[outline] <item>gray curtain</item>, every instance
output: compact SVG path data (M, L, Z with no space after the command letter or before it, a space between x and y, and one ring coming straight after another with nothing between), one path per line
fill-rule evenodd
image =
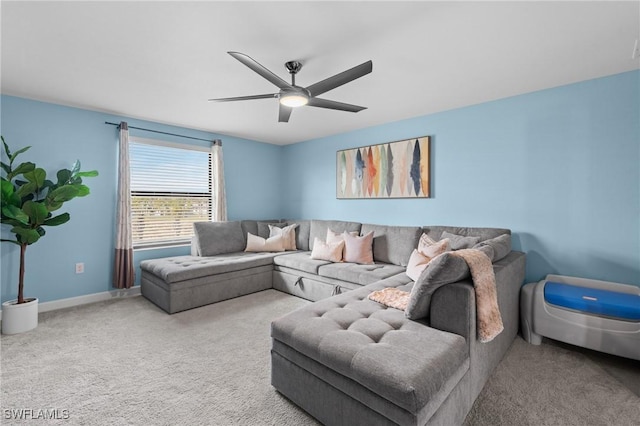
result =
M214 140L211 148L212 162L213 197L212 216L212 221L227 221L227 213L223 161L222 144L222 140Z
M118 175L117 212L117 228L115 246L115 257L114 266L113 287L121 289L133 287L135 280L135 276L133 262L133 251L131 221L131 203L130 182L129 159L129 137L128 126L126 122L121 122L119 126L119 152Z

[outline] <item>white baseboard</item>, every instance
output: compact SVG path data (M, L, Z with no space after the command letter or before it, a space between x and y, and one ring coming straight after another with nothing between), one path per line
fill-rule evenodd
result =
M141 295L140 286L135 286L128 289L116 289L108 291L58 300L46 302L42 302L38 304L38 312L40 313L93 303L118 298L138 296ZM2 312L0 309L0 321L1 319Z

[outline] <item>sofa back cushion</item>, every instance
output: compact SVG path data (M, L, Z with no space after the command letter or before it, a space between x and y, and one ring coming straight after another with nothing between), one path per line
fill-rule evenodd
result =
M257 223L259 223L255 220L242 220L241 222L241 226L245 243L246 245L247 238L247 234L250 233L254 235L258 235L258 228Z
M357 232L359 235L361 228L361 223L335 220L311 220L309 240L309 250L313 250L313 242L316 237L324 241L327 234L327 228L337 233L341 233L345 231L350 232Z
M373 250L374 260L377 262L389 263L401 266L407 266L410 257L414 249L418 246L418 242L422 233L422 228L415 226L392 226L368 224L363 224L361 230L361 234L365 235L369 232L373 231L374 235L373 244Z
M272 220L244 220L240 221L242 229L243 237L246 245L247 239L247 234L250 233L254 235L263 237L264 238L268 238L269 236L268 224L278 224L281 222L276 219ZM265 233L266 231L266 235L262 235Z
M425 233L431 238L436 241L443 238L442 234L445 232L465 237L467 236L472 237L478 237L480 242L494 238L504 234L511 234L510 229L496 228L472 227L433 226L426 226L422 228L424 233Z
M288 219L285 221L286 225L298 224L298 227L296 227L296 246L298 250L307 251L311 250L309 241L310 235L310 228L311 220L300 220Z
M485 249L488 247L492 248L489 251L491 254L490 258L494 263L502 259L508 255L512 251L511 242L511 234L503 234L494 238L482 241L475 245L473 248L481 250Z
M244 251L246 245L242 227L240 221L232 221L230 222L198 222L194 223L194 232L199 250L201 256L212 256L225 253L240 252Z

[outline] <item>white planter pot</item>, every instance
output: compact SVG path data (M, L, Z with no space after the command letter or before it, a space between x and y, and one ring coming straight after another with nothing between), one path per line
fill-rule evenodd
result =
M38 324L38 299L34 298L23 304L17 304L17 300L13 300L2 303L2 334L16 334L25 332L36 328Z

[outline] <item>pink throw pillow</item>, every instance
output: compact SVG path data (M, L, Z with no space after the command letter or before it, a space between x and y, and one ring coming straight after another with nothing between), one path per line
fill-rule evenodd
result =
M313 248L311 254L311 258L319 260L325 260L333 262L342 262L343 250L345 242L341 240L335 243L326 243L316 237L314 240Z
M363 236L355 236L351 235L345 231L343 234L345 244L344 253L344 261L346 262L364 264L374 264L372 247L373 241L373 231L370 232Z

